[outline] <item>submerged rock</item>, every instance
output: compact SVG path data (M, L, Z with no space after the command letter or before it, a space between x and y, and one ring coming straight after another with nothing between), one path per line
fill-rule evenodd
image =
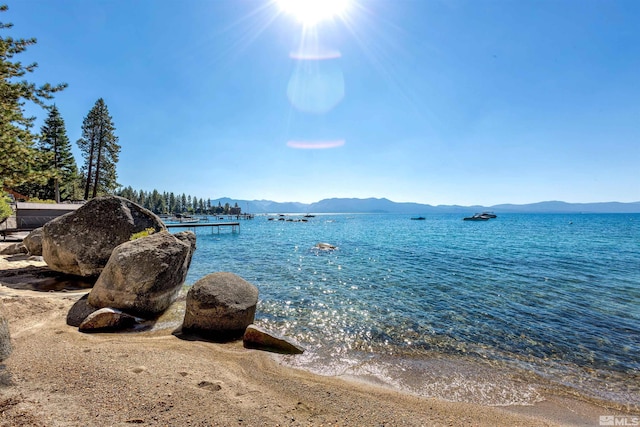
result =
M53 219L43 226L43 243L42 254L45 261L52 270L82 276L98 276L108 261L114 248L130 239L132 235L149 228L156 231L167 230L160 218L148 210L124 198L115 196L106 196L93 199L75 211Z
M257 349L284 354L302 354L305 350L292 340L288 338L269 332L264 329L252 324L246 328L243 338L243 344L245 348Z
M256 287L235 274L223 272L207 275L195 283L187 293L185 315L182 327L183 333L199 335L216 341L225 341L242 337L247 327L253 323L258 299L258 291Z
M337 248L337 246L327 243L321 242L315 245L315 248L320 250L329 251L336 250Z

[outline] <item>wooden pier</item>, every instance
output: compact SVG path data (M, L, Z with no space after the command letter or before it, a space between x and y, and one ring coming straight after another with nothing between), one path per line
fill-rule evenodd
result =
M236 226L239 232L240 226L240 222L231 222L209 223L193 223L186 222L182 223L168 223L164 225L168 228L186 228L188 229L193 228L194 234L197 228L206 227L211 227L212 235L215 227L219 234L220 232L220 227L231 227L232 232L236 232Z

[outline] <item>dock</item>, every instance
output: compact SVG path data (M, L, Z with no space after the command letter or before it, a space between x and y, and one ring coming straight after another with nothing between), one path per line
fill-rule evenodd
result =
M213 235L214 227L217 231L217 233L220 233L220 227L231 227L231 232L236 232L236 226L239 232L240 226L240 222L231 222L209 223L197 223L186 222L182 223L167 223L164 225L168 228L184 228L189 229L193 228L194 234L197 228L207 227L211 227L211 231Z

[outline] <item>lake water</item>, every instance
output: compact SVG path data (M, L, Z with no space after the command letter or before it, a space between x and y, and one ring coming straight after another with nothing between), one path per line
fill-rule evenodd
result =
M319 215L305 222L269 221L265 215L241 222L240 232L222 229L219 234L204 228L197 231L197 248L186 284L191 284L210 272L231 271L257 286L260 292L256 323L298 340L307 350L303 356L283 357L284 363L325 375L359 376L423 396L493 405L533 404L548 390L616 403L634 411L640 408L640 214L576 214L570 215L498 214L498 218L480 222L463 221L460 214L427 215L424 221L410 220L410 216L381 214ZM333 251L320 251L313 247L323 241L339 247Z

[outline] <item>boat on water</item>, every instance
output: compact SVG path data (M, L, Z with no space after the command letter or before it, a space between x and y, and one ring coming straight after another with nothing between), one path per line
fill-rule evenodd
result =
M425 220L426 218L421 216L419 217L412 217L411 220Z
M196 218L182 218L178 220L180 221L178 222L183 223L196 223L200 222L200 219Z
M201 221L200 218L194 217L190 215L182 214L177 214L173 217L167 218L167 222L174 223L197 223Z
M468 221L486 221L490 219L491 219L491 217L482 213L477 213L470 217L464 217L463 220Z

